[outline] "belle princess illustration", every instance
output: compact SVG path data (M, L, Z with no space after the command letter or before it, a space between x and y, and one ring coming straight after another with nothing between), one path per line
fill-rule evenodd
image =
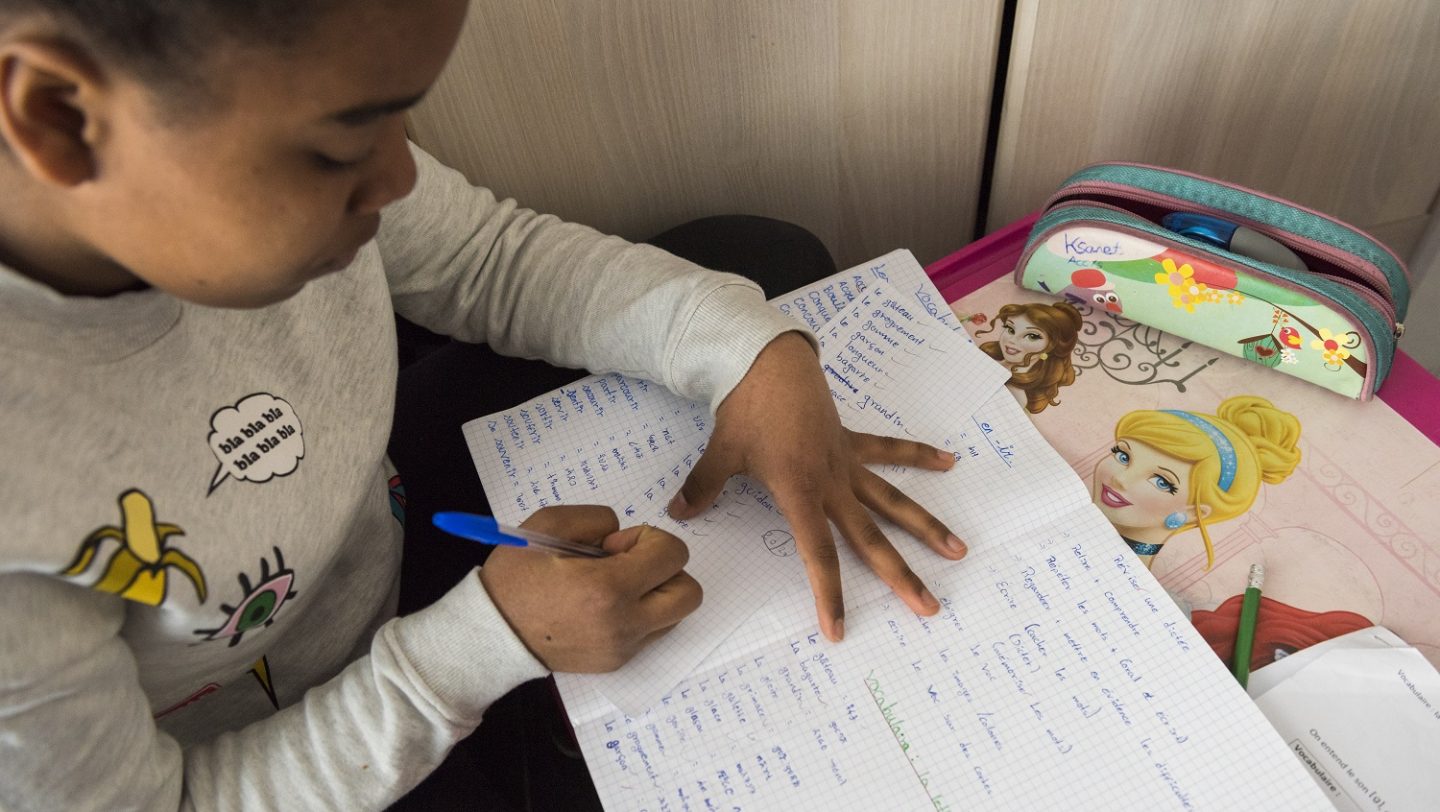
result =
M998 339L978 345L980 349L1009 369L1012 374L1007 384L1025 394L1027 411L1036 415L1049 406L1058 404L1056 397L1061 386L1071 385L1077 377L1070 359L1083 321L1079 313L1070 303L1049 303L1008 304L1001 307L990 328L976 333L976 338L999 329Z
M1254 502L1262 482L1273 485L1288 479L1300 461L1298 418L1257 396L1235 396L1220 402L1215 416L1180 410L1139 410L1124 415L1115 426L1115 444L1095 467L1092 489L1093 500L1147 567L1170 538L1198 527L1207 553L1207 570L1215 559L1208 527L1246 513Z

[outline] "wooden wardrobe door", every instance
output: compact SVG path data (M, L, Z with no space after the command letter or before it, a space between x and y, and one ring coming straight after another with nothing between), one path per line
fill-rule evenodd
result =
M684 0L526 0L475 0L455 54L440 81L411 118L411 134L419 144L472 179L528 206L636 240L698 216L734 213L766 215L798 223L817 234L843 266L906 246L924 263L963 246L973 235L1001 13L1001 0Z
M1203 2L1155 2L1151 0L1018 0L987 228L992 230L1034 209L1072 171L1090 162L1115 159L1156 163L1225 178L1328 212L1373 233L1406 258L1425 228L1440 186L1440 7L1434 0L1389 0L1383 3L1348 0L1207 0Z

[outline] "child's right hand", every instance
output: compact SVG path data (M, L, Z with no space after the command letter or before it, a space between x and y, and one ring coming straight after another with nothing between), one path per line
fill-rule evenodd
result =
M532 654L554 672L607 672L619 668L651 640L663 634L700 605L703 593L698 582L682 570L688 559L687 546L671 534L646 525L620 530L615 512L603 506L558 506L539 510L520 526L554 536L599 545L612 555L603 559L541 554L516 548L498 547L489 556L479 575L491 599Z

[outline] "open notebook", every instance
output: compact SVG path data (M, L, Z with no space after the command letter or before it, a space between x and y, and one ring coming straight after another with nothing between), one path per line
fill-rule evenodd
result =
M931 809L1325 809L1325 800L1228 672L1090 502L1082 483L1039 435L1008 392L996 386L996 366L953 332L945 308L929 311L923 273L906 252L895 253L815 287L836 292L844 279L849 297L798 295L824 345L821 361L856 360L857 335L878 328L869 375L833 364L826 370L847 426L922 438L955 451L958 465L948 473L882 471L966 539L972 551L962 563L946 562L886 527L944 606L936 618L916 618L849 554L841 552L847 602L847 641L833 646L816 634L812 599L780 516L747 508L767 500L754 483L736 480L700 536L679 528L695 555L712 547L726 551L715 583L697 574L720 613L693 624L706 634L655 648L664 655L605 677L556 676L591 772L608 809L817 809L849 811ZM494 443L509 415L524 436L525 420L513 411L472 423L466 433L496 514L504 500L607 501L633 516L650 503L642 490L532 487L538 442L525 449ZM671 408L659 413L669 425L687 417L698 450L709 413ZM618 422L590 451L614 448L627 429ZM675 485L686 464L658 450ZM747 599L730 603L721 593L732 586Z
M625 526L646 522L673 533L690 545L689 572L706 587L705 602L693 615L614 674L585 677L585 683L621 709L635 714L650 706L691 672L773 594L804 577L788 527L765 488L742 476L731 481L709 513L687 523L671 519L664 508L701 455L712 424L708 409L645 381L614 374L589 377L509 409L466 424L464 432L495 517L516 525L535 510L559 502L605 504L614 508ZM921 415L901 416L896 407L928 391L969 412L1000 388L1008 375L973 347L948 310L934 305L942 300L908 252L898 252L799 292L776 305L816 326L822 360L846 425L859 430L936 439L941 433ZM927 372L941 357L959 373L941 382Z

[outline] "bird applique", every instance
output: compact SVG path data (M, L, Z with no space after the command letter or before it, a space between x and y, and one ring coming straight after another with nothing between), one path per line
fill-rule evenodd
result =
M1115 291L1113 284L1102 270L1094 268L1083 268L1072 272L1070 280L1071 284L1058 291L1058 295L1075 304L1086 304L1108 312L1119 314L1123 313L1123 305ZM1041 281L1040 286L1049 293L1050 288Z
M1292 349L1301 349L1303 345L1303 339L1299 332L1292 326L1283 326L1279 332L1279 339L1283 346Z

